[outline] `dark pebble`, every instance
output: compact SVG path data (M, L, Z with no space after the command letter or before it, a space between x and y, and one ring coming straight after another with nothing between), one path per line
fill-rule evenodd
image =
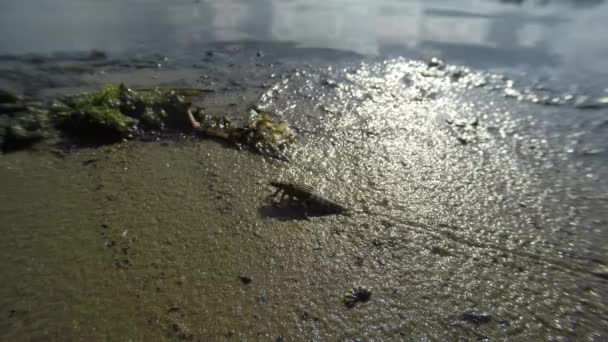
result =
M82 162L82 165L86 166L97 162L98 160L93 158L92 159L88 159Z
M477 324L483 324L488 323L491 321L492 317L490 314L476 309L469 309L464 311L462 317L465 321Z
M323 86L324 85L327 86L331 88L335 88L338 87L338 83L335 81L330 79L326 79L321 82Z
M360 256L357 256L355 259L355 260L354 264L359 267L363 266L364 262L364 258Z
M371 242L372 245L376 247L380 247L381 246L385 244L381 241L377 239L373 239Z
M249 277L244 275L240 275L239 278L242 284L247 285L250 283L251 283L252 279Z

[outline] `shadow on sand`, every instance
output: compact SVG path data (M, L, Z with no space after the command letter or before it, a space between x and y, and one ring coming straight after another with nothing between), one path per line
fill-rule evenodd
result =
M320 208L316 208L315 206L306 206L296 201L282 204L278 203L269 203L259 207L258 211L262 216L276 219L282 221L308 220L311 218L332 215L331 213L325 212Z

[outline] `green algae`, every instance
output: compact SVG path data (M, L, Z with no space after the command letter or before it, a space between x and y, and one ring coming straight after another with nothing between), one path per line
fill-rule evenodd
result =
M252 111L252 116L249 123L243 126L234 126L231 121L224 117L205 114L200 108L193 115L190 111L189 114L192 125L201 136L208 137L217 138L236 146L240 148L244 147L256 153L273 158L285 161L289 160L285 155L288 146L295 142L295 135L289 128L285 122L281 121L270 113L259 113Z
M110 84L103 87L99 92L90 94L80 95L66 101L67 110L61 110L58 116L60 128L67 130L69 134L80 137L84 136L111 142L134 137L139 133L151 130L162 130L168 125L176 128L176 121L184 122L186 109L189 105L181 98L176 98L175 94L157 89L139 92L128 88L122 84L118 85ZM181 121L169 117L171 115L182 116Z
M63 127L72 131L75 135L92 134L101 137L105 137L111 140L115 140L127 137L132 130L133 125L135 121L123 115L120 111L116 109L98 106L86 106L72 113L63 123Z
M284 146L295 141L295 134L289 127L286 122L277 120L272 118L272 113L264 112L255 117L251 125L257 132L264 137L264 141L273 145Z
M283 160L288 161L285 155L286 150L291 144L295 142L295 135L285 122L279 120L270 113L266 112L255 115L248 127L247 144L254 146L254 149L259 153Z
M102 90L96 93L81 95L69 100L65 104L69 107L57 113L58 126L73 135L111 141L115 141L126 137L134 131L134 126L137 122L123 113L120 109L120 97L121 91L120 86L112 85L106 85Z
M295 141L295 135L289 128L286 123L279 120L270 113L254 113L249 123L241 127L234 126L226 116L208 114L200 108L193 106L188 97L202 95L207 91L188 88L149 88L138 90L130 89L122 85L106 85L97 93L81 95L66 102L69 108L60 114L67 122L77 123L72 128L85 131L94 130L105 133L117 138L125 138L150 130L167 130L181 132L195 130L200 133L229 140L234 143L253 147L260 151L280 149Z
M286 148L295 141L295 135L284 121L272 113L252 111L249 123L236 127L226 115L210 114L199 107L193 105L191 99L203 95L209 91L205 89L183 88L159 88L131 89L123 84L107 84L98 91L56 100L46 105L30 106L27 101L21 101L16 104L23 104L18 122L12 119L7 123L3 123L0 131L2 147L10 141L19 143L10 143L11 149L24 148L45 138L45 132L54 130L73 145L91 145L108 144L126 140L134 140L158 133L195 133L200 137L220 139L233 146L242 147L259 154L287 161Z
M76 97L74 102L76 107L89 106L87 105L100 106L112 106L116 105L120 95L121 91L122 85L118 85L108 84L103 87L101 91L88 95L83 95Z

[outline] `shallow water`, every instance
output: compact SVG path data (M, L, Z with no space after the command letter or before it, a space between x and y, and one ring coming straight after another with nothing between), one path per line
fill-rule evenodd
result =
M211 142L187 138L158 142L132 142L56 155L43 148L0 156L0 215L3 221L1 306L6 313L0 321L3 340L29 340L365 340L602 340L608 337L606 231L608 191L607 108L579 109L575 103L583 97L603 98L603 45L583 33L606 15L605 3L527 2L519 6L490 1L341 3L279 2L182 2L169 6L156 2L37 2L24 1L1 4L0 25L28 28L0 37L0 51L10 54L1 61L0 83L36 96L48 97L90 89L104 82L124 81L133 86L176 85L214 89L201 103L209 112L230 113L240 119L251 105L278 113L298 132L299 141L286 164ZM273 191L266 184L275 179L305 183L353 210L352 214L301 219L273 214L265 198ZM355 284L371 288L372 298L349 309L342 303L345 292ZM490 323L474 324L462 318L466 309L479 309L492 315ZM96 60L75 52L93 48L107 50L109 57ZM47 8L48 22L27 22L34 9ZM107 21L84 20L88 10L116 22L106 31ZM448 65L411 60L432 56L446 58ZM74 33L70 44L61 39L58 27ZM143 13L137 20L126 20L114 13ZM578 83L592 72L596 75L586 83ZM251 278L247 285L238 276Z
M4 1L0 8L0 28L4 33L0 39L0 53L9 54L85 51L92 49L133 54L148 52L182 56L188 52L200 55L209 43L221 41L291 42L302 48L333 49L367 55L401 55L445 58L452 62L485 67L531 67L538 71L585 71L606 74L608 50L602 40L608 33L604 20L608 15L608 4L602 0L586 1L575 0L521 1L468 0L448 1L290 1L268 0L246 1L178 0L169 4L163 1L26 0L22 1Z

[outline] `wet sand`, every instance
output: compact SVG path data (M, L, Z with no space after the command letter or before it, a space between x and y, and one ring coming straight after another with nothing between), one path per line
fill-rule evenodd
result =
M358 64L346 62L339 68L305 66L283 74L266 89L260 88L256 105L282 115L300 134L289 164L191 137L155 142L131 142L57 155L43 149L6 154L1 158L2 214L5 224L2 272L8 280L2 288L3 330L6 339L141 340L300 340L501 338L535 340L562 336L577 339L605 336L605 303L600 298L606 282L596 273L606 262L602 230L606 167L601 153L585 154L585 149L601 148L602 111L585 111L593 128L571 141L567 116L573 109L569 103L549 107L503 95L476 82L493 76L450 66L440 69L402 59ZM314 217L310 220L268 215L269 181L278 179L314 185L318 191L355 210L352 216ZM373 291L370 301L348 308L342 301L347 290L357 284ZM472 308L491 315L489 322L474 323L463 314ZM212 95L209 100L213 107L231 96ZM242 275L252 280L247 284L238 278Z
M196 104L209 112L244 121L251 107L274 112L289 123L299 137L286 163L191 136L176 136L158 141L132 141L94 148L37 145L33 149L0 155L0 215L5 238L1 240L0 335L5 340L37 340L348 341L443 340L600 341L608 337L606 233L608 180L606 138L608 123L600 72L583 85L557 76L572 73L584 78L584 70L570 70L566 53L553 61L559 73L494 65L480 57L465 64L455 51L436 44L407 58L362 55L367 49L320 49L290 43L236 42L201 43L186 52L179 46L171 53L74 53L1 56L0 86L43 100L93 90L107 82L123 82L132 87L175 86L204 88L211 91ZM266 198L274 191L267 182L276 180L304 183L352 210L352 214L314 217L281 216ZM371 299L349 308L344 302L345 293L355 285L371 290ZM463 12L427 9L423 18L463 18ZM425 58L443 50L447 63ZM533 22L552 7L538 7ZM461 20L488 19L487 12ZM504 13L489 19L501 19L515 20ZM250 23L253 33L268 32Z

